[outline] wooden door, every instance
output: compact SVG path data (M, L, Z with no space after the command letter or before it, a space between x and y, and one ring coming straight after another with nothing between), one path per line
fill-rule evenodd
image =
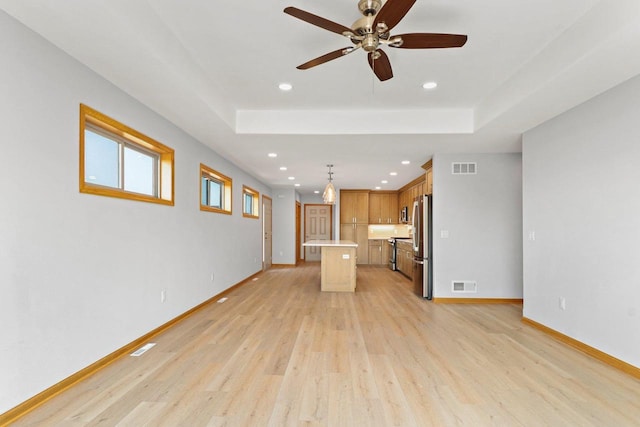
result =
M332 221L332 205L318 204L306 204L304 217L305 225L305 242L311 240L330 240L332 235L331 231ZM305 261L321 261L321 247L305 247Z
M272 198L263 195L262 203L263 202L262 210L263 214L263 272L271 268L272 260Z

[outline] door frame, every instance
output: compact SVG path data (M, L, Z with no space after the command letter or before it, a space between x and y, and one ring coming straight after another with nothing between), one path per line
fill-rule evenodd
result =
M271 223L269 228L271 229L271 237L269 240L271 246L269 252L272 258L273 249L273 220L272 213L273 203L272 198L263 194L262 197L262 256L262 271L266 271L271 267L272 263L272 259L270 259L267 263L266 256L267 251L266 248L266 241L265 237L266 229L266 218L265 199L268 199L271 207L269 217Z

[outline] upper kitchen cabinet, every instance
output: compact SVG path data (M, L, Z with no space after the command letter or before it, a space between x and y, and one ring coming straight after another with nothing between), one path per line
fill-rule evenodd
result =
M398 198L398 192L370 192L369 197L369 224L395 224L399 223Z
M427 161L422 167L426 171L425 176L425 194L432 194L433 192L433 181L432 164L432 160Z
M369 223L369 191L353 190L340 190L340 223L345 224L354 223L365 224Z
M426 189L425 175L420 176L404 186L399 190L398 201L398 208L400 212L404 206L408 208L408 215L407 222L411 222L411 217L413 203L414 199L420 195L427 194Z

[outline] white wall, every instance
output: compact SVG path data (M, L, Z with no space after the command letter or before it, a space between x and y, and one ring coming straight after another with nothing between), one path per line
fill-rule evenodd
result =
M521 157L520 153L508 154L435 154L433 162L433 209L434 297L495 298L522 298L522 212ZM451 162L477 162L477 175L452 175ZM451 291L453 280L477 281L477 293L460 293ZM441 231L448 231L449 238L441 238Z
M621 85L526 133L523 143L524 227L524 316L536 321L640 368L640 256L638 250L640 236L640 76ZM559 298L565 298L566 310L560 310ZM529 240L529 232L535 232L535 240Z
M294 265L296 262L295 242L296 234L295 217L296 201L298 197L294 188L273 188L273 194L272 215L273 233L272 264L279 264Z
M0 183L0 414L218 293L261 270L261 221L243 218L239 204L243 183L269 196L269 189L181 131L0 11L0 118L0 142L2 149ZM79 106L82 102L175 149L175 207L82 194L78 190ZM235 204L232 216L199 211L199 162L207 164L233 179ZM160 291L165 289L167 302L160 303Z

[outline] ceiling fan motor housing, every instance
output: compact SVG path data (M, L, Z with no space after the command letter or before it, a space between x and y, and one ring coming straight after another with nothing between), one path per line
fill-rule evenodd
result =
M372 16L376 14L379 10L382 5L382 0L359 0L358 7L361 13L366 16Z

